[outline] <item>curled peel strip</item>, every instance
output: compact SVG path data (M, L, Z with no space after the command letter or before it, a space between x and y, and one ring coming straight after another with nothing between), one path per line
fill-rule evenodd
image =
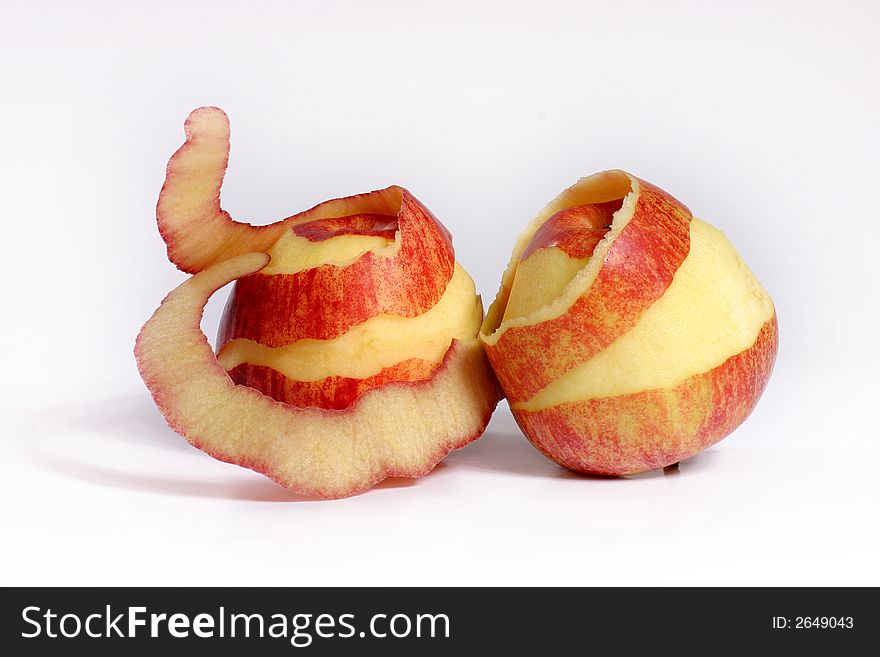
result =
M446 454L480 436L499 398L497 389L478 339L453 343L435 374L425 382L389 384L365 393L355 405L344 411L300 408L277 402L253 389L235 385L219 363L199 326L204 307L211 295L227 283L260 270L269 262L266 253L244 254L208 267L173 290L139 332L134 350L140 372L168 424L192 444L220 460L239 464L264 474L293 491L327 498L342 497L360 492L389 476L418 477L430 471Z
M398 227L394 247L381 254L368 252L348 266L326 265L294 274L261 274L240 282L231 304L242 296L273 304L272 312L287 322L278 324L274 334L249 336L247 326L222 325L221 343L231 335L255 339L268 346L278 346L300 338L331 339L353 325L380 313L413 316L424 312L438 302L454 272L454 252L450 234L429 210L404 188L394 186L373 192L329 201L264 227L237 222L220 205L220 190L229 160L229 119L220 108L204 107L193 111L185 122L186 141L170 159L157 207L157 219L160 232L167 245L169 259L182 270L192 274L232 257L251 252L266 252L293 226L318 219L338 217L361 212L384 210L396 215ZM363 303L346 305L353 311L344 317L331 305L325 304L322 289L345 290L345 294L361 298Z
M490 361L510 401L514 403L528 400L549 383L602 350L634 326L645 311L664 294L689 251L691 213L686 207L664 191L623 171L613 170L585 178L561 194L544 209L520 237L496 298L489 310L481 333ZM547 219L557 212L577 203L603 203L615 198L623 198L623 205L615 214L608 236L599 243L589 263L555 302L526 317L501 322L519 259L534 234Z
M247 338L269 347L279 347L300 339L332 340L350 328L382 313L403 317L412 317L422 314L437 304L451 280L455 265L451 236L430 211L405 189L394 186L380 191L326 202L291 218L297 223L310 221L323 215L350 214L346 208L361 209L366 202L393 207L398 219L397 248L389 257L369 251L347 266L325 265L293 273L254 274L238 281L228 303L219 333L218 346L233 338ZM276 318L272 326L259 326L245 320L248 314ZM238 306L248 306L245 314Z
M265 226L256 226L236 221L220 206L220 191L228 163L230 144L230 133L228 117L221 109L214 107L203 107L193 111L185 121L185 142L173 155L167 165L165 181L161 190L157 206L157 220L160 233L167 244L169 260L186 273L195 273L218 262L243 253L268 251L292 223L290 218Z

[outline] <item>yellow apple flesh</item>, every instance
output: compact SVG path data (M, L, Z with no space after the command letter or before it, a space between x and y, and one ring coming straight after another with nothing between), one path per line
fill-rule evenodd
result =
M648 471L685 459L722 439L750 414L768 381L778 347L778 329L773 302L723 234L708 224L692 217L686 207L659 189L624 172L612 171L583 179L550 204L527 229L517 246L499 292L480 333L515 417L525 434L543 453L568 468L592 474L621 475ZM608 201L607 196L618 196L618 207L604 236L589 253L573 259L558 243L546 244L545 225L571 204ZM584 221L581 231L588 236L596 227Z

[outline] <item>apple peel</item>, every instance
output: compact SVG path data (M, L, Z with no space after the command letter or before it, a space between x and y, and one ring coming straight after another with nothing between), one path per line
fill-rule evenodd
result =
M273 304L272 313L292 320L265 335L248 333L248 326L221 325L224 336L245 337L275 347L300 338L329 339L379 313L411 317L425 312L441 298L453 274L455 260L451 235L432 213L409 192L398 186L324 202L310 209L262 227L236 221L220 205L220 194L228 163L230 147L230 128L227 114L217 107L202 107L191 112L185 123L185 143L170 157L156 210L159 232L166 243L169 260L180 269L191 274L235 256L251 252L268 252L289 230L298 228L312 239L316 228L328 229L341 218L352 215L389 215L389 221L382 233L386 235L396 218L397 228L389 245L359 255L343 266L328 264L310 270L288 273L274 271L271 264L263 274L241 282L231 296L233 305L243 297ZM344 290L348 298L360 298L360 304L348 304L350 312L344 315L325 303L322 290ZM302 225L317 222L311 229Z
M536 411L513 409L515 420L529 439L544 455L571 470L588 474L622 476L650 471L684 460L717 443L745 421L754 409L768 382L778 350L778 324L775 314L761 328L753 345L712 370L694 375L672 387L567 403ZM652 436L651 442L646 444L641 436Z
M687 207L659 188L620 170L610 170L581 179L546 206L519 237L496 299L488 310L481 334L487 353L508 399L514 403L528 400L552 381L608 346L634 326L649 307L664 294L689 251L691 214ZM559 211L580 204L603 204L619 198L623 203L614 215L610 230L598 244L585 267L567 286L560 297L527 316L503 319L520 259L541 226ZM661 253L663 257L643 258L641 253Z
M325 264L293 273L273 272L277 253L266 270L243 278L236 283L221 321L218 342L221 346L231 339L249 339L269 347L279 347L301 339L330 340L382 313L402 317L415 317L428 311L441 300L454 275L455 259L450 235L431 212L405 189L393 186L383 190L331 201L294 216L310 223L317 216L360 210L367 203L375 203L377 199L394 208L399 226L395 241L380 253L368 251L347 265ZM273 317L272 324L251 322L249 317Z
M293 379L274 368L245 362L226 370L236 384L250 386L279 401L299 407L316 407L340 410L349 408L359 400L363 394L372 389L393 382L413 382L428 380L442 363L418 358L411 358L382 369L373 375L361 378L332 375L316 381L305 381Z
M187 280L169 294L141 330L134 345L138 369L169 426L195 446L221 461L238 464L261 473L294 492L325 498L339 498L362 492L389 476L416 478L428 474L447 453L472 441L483 432L500 395L479 340L455 341L432 377L425 381L391 383L364 393L356 404L343 411L314 408L301 408L278 402L249 387L235 385L218 361L199 325L206 302L214 292L235 279L260 271L270 261L266 253L250 253L214 264Z
M265 226L255 226L234 220L220 205L220 189L227 169L230 146L230 130L228 116L218 107L203 107L192 111L184 123L186 141L169 160L166 171L166 179L160 192L157 208L157 220L160 233L166 243L169 260L186 273L195 273L211 265L239 254L258 251L265 252L284 234L292 221L288 219Z
M492 304L480 334L516 421L528 439L545 455L570 470L599 475L629 475L663 467L689 457L723 439L750 415L768 382L778 350L778 325L772 300L722 232L698 218L665 191L622 171L607 171L580 180L557 197L531 222L518 240L496 301ZM609 226L607 201L620 199Z

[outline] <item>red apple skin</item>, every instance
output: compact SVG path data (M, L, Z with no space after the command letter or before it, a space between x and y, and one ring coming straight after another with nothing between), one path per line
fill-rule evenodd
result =
M256 470L294 492L327 499L350 496L366 490L387 477L419 477L429 473L446 454L480 437L501 395L479 340L454 341L434 374L426 381L391 383L366 392L357 404L343 411L295 407L278 402L250 388L235 385L216 358L200 327L204 307L212 294L231 281L267 266L267 254L255 253L234 257L203 270L169 293L138 334L134 351L138 370L169 426L193 445L217 459ZM404 448L375 451L376 458L364 462L352 461L352 452L344 449L337 454L337 462L327 462L321 453L322 439L342 438L353 443L384 438L384 431L377 429L386 413L399 414L402 436L437 441L435 445L407 455ZM406 411L410 402L421 400L437 410L441 428L423 421L424 413ZM306 449L305 458L290 462L290 453L298 443ZM336 473L333 480L326 479L327 472Z
M194 273L219 262L248 252L267 252L287 230L310 219L324 219L359 213L369 214L383 211L402 194L407 197L401 210L407 222L417 224L430 223L435 225L416 225L411 231L412 249L428 247L431 252L448 248L449 254L434 256L440 260L453 261L451 240L447 231L431 214L404 190L395 186L375 192L322 203L310 210L261 227L236 221L220 205L221 186L228 166L230 139L230 127L227 115L218 107L202 107L191 112L185 123L185 142L172 156L167 165L165 181L159 195L156 213L159 232L166 243L169 260L186 273ZM441 294L451 276L452 266L423 269L419 286L424 289L439 288ZM416 273L420 264L426 264L430 257L412 263L410 273ZM392 282L402 282L404 275L396 275ZM442 278L447 274L444 280L428 281L429 278ZM340 212L322 212L333 208ZM414 315L424 310L413 310Z
M753 346L730 358L721 365L707 372L693 376L671 389L652 390L626 395L563 404L535 412L513 409L514 417L525 435L547 457L568 469L588 474L617 476L646 472L682 461L713 445L729 434L749 416L767 385L778 352L778 323L775 315L761 329ZM621 436L621 424L627 427L626 434Z
M340 235L353 235L376 236L389 240L393 240L399 227L396 216L372 213L360 213L348 216L314 220L306 223L294 225L292 229L295 234L315 242L322 241Z
M302 483L295 485L278 478L272 468L257 457L243 458L231 458L226 454L212 450L210 445L197 442L187 435L186 431L169 422L170 427L182 435L197 448L218 460L241 466L262 474L288 489L303 495L324 499L338 499L352 496L365 492L387 478L407 478L416 479L426 476L450 453L474 441L484 433L496 406L501 397L501 392L486 360L482 354L483 366L479 368L480 375L485 377L482 385L492 403L486 406L484 414L476 428L463 433L454 443L437 449L434 453L426 456L422 466L409 468L388 464L381 473L354 488L330 493L322 489L313 489ZM432 376L422 381L401 381L388 383L384 386L374 388L362 394L360 398L370 394L381 394L386 387L405 386L418 390L422 386L428 386L449 368L462 365L458 361L464 350L464 345L455 339L440 364L435 366ZM358 413L358 405L354 404L342 410L315 407L299 408L284 405L293 411L310 416L318 424L325 418L332 418L335 414ZM154 391L155 402L162 408L159 398Z
M521 256L519 261L524 261L539 248L558 247L573 259L584 259L590 256L599 242L606 234L611 224L614 211L620 207L620 201L581 205L568 208L557 213L540 226Z
M256 226L234 220L220 205L220 189L228 165L229 151L229 120L224 111L216 107L201 107L190 113L184 124L186 141L172 156L167 164L166 177L159 195L156 213L159 231L166 244L169 260L184 272L195 273L215 263L243 253L268 251L290 225L290 218L263 226ZM186 187L194 179L198 179L201 193L195 196ZM204 235L211 235L215 238L205 243ZM191 159L198 156L197 169L193 165ZM205 153L212 153L210 158L205 158Z
M293 380L271 367L243 363L230 370L229 375L236 384L249 386L278 401L303 408L308 407L316 407L325 409L342 410L350 408L368 391L386 384L396 382L418 382L430 379L439 366L439 363L415 358L402 361L390 367L384 368L374 375L361 379L339 376L330 376L318 381L309 382Z
M689 253L691 212L686 207L660 188L639 179L640 193L630 221L617 236L605 256L603 264L591 286L565 313L551 320L532 325L508 328L494 345L485 344L489 359L507 397L513 403L526 401L552 381L607 347L619 337L634 327L644 312L665 293L679 267Z
M279 477L271 465L255 455L230 455L225 452L214 449L212 445L191 434L184 421L175 419L167 409L173 407L173 403L167 400L162 389L156 386L142 373L155 401L171 429L184 437L193 446L219 461L247 468L265 476L285 488L301 495L318 499L340 499L361 494L388 478L401 478L418 479L431 473L440 461L452 452L465 446L474 441L484 433L496 406L501 397L501 392L483 355L484 366L479 367L480 376L485 377L482 385L491 403L487 404L480 422L472 430L462 432L459 438L449 445L440 447L433 453L425 456L423 465L416 467L406 467L387 463L381 472L350 488L329 490L310 487L306 482L292 482ZM422 386L428 386L449 368L462 366L458 360L465 346L454 340L452 345L431 377L423 381L390 383L385 386L367 391L361 398L368 394L380 394L387 386L409 386L417 390ZM358 404L341 411L321 408L299 408L283 405L294 413L300 414L311 423L319 424L341 413L358 413ZM246 387L242 387L254 394L263 394ZM218 362L217 369L223 371Z
M384 257L368 252L351 265L344 267L325 265L292 274L253 274L236 282L224 312L218 336L218 348L231 339L249 339L269 347L283 346L304 338L326 340L332 339L376 315L384 313L405 317L413 317L424 313L436 304L442 296L454 270L454 253L450 234L431 212L404 188L391 187L386 190L326 202L294 217L295 224L303 224L330 203L346 207L354 207L368 203L370 195L400 193L401 201L397 219L401 241L399 251L392 257Z

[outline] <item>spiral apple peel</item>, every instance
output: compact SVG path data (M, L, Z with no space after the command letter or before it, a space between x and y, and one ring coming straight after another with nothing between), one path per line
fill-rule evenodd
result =
M498 295L483 324L480 336L519 426L534 445L546 455L569 469L592 474L617 475L640 473L679 462L716 443L743 422L755 406L770 376L778 347L778 326L772 301L721 232L693 216L687 208L664 191L623 171L607 171L581 180L558 196L531 222L517 242Z
M158 224L172 262L194 275L166 298L138 336L135 353L141 374L169 425L193 444L216 458L260 471L293 491L324 497L342 497L364 491L388 476L419 477L430 471L446 454L481 435L501 395L477 335L484 314L472 280L455 260L451 237L443 225L407 190L397 187L330 201L265 227L237 223L220 207L219 194L229 155L229 129L227 116L217 108L199 108L186 120L186 143L171 157L157 209ZM213 291L236 280L220 325L216 357L198 325L203 308Z

